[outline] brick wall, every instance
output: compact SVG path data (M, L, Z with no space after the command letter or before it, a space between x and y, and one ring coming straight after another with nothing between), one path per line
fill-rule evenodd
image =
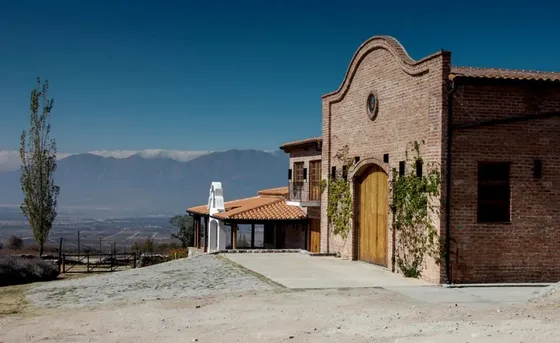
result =
M321 160L321 150L314 148L308 147L306 148L300 148L294 149L290 151L290 155L289 168L294 169L293 165L297 162L304 162L304 168L307 168L308 174L308 180L310 171L309 164L310 161Z
M560 281L560 117L550 118L475 128L455 131L453 135L452 198L451 210L452 266L452 281L461 283L482 282L507 282ZM486 85L472 82L458 86L455 94L453 124L463 125L494 119L502 119L530 113L560 111L560 86L551 83L486 81ZM479 161L496 161L511 162L511 224L477 224L477 166ZM543 161L543 172L541 180L533 178L533 161L536 157Z
M322 160L322 177L327 178L330 172L330 166L338 164L333 155L347 143L351 155L360 156L361 160L369 159L382 161L385 153L389 154L389 163L378 162L387 171L398 167L399 161L404 160L407 143L414 141L426 141L421 153L426 162L442 163L443 126L446 112L445 95L446 79L449 72L450 56L449 52L440 52L417 62L411 60L396 41L382 37L371 39L359 48L353 60L343 83L337 91L324 96L322 103L323 112L322 123L323 137ZM355 253L352 229L347 239L343 240L338 236L328 235L326 209L328 194L324 191L321 202L321 252L340 252L343 257L352 259ZM376 119L372 121L367 114L367 98L371 91L376 93L379 106ZM440 268L428 261L423 275L426 279L439 282L440 278ZM393 249L391 238L392 234L389 227L389 251L388 262L391 269L391 256ZM436 227L440 227L439 217L433 216Z

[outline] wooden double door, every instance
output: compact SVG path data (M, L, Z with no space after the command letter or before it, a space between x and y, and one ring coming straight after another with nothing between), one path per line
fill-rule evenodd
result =
M376 165L372 165L357 178L355 199L357 200L356 208L358 212L356 218L356 235L357 259L383 266L387 266L388 246L388 231L387 227L388 207L388 177L382 168Z

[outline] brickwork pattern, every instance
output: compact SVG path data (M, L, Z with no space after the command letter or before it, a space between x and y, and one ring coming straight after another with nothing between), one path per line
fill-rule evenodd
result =
M394 41L382 38L369 40L356 53L343 84L339 90L323 97L323 122L322 177L327 178L333 165L339 167L334 157L337 151L345 145L349 146L351 156L358 156L362 159L373 158L383 161L383 154L389 153L389 163L381 165L388 171L398 167L399 161L404 160L408 142L425 140L422 155L425 161L441 164L442 160L443 122L446 78L449 71L450 55L447 51L436 54L417 62L411 62L398 51ZM321 204L321 252L340 252L343 257L352 259L356 254L353 227L346 241L329 233L326 209L328 193L323 192ZM379 107L376 119L372 121L368 118L366 100L371 91L377 94ZM427 280L440 282L440 269L429 261L423 274ZM393 249L391 226L389 228L389 251L388 256L389 268L392 269L391 260ZM436 226L440 227L439 216L433 216ZM389 222L391 214L388 208Z
M453 146L451 225L452 250L452 281L460 283L487 282L547 282L560 281L560 118L556 117L454 131ZM560 111L560 85L549 83L501 83L487 85L467 84L457 87L454 103L454 124L462 125L494 119L502 119L532 113ZM511 224L477 224L477 166L479 161L511 162ZM533 175L533 162L538 157L543 163L542 179L535 179Z

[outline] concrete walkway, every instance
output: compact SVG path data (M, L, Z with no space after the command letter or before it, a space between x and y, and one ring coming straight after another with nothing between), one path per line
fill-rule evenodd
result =
M368 263L345 260L333 257L320 257L294 253L265 253L261 254L223 254L227 258L276 282L288 288L306 289L311 288L341 288L374 287L421 286L430 284L422 280L412 279L395 274L382 268Z
M538 286L508 287L483 286L456 288L447 288L417 279L406 278L378 266L362 262L344 260L332 257L320 257L294 253L269 253L257 254L248 253L244 254L224 254L225 257L288 288L297 289L379 287L418 300L431 303L501 303L526 302L544 289Z

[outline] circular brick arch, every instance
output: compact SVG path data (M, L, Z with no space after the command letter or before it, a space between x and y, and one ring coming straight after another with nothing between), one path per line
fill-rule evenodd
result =
M353 165L350 169L348 173L348 178L353 181L355 178L360 176L362 172L366 170L369 166L375 165L379 167L388 175L389 175L387 164L378 159L373 157L369 157L361 160L357 163Z

